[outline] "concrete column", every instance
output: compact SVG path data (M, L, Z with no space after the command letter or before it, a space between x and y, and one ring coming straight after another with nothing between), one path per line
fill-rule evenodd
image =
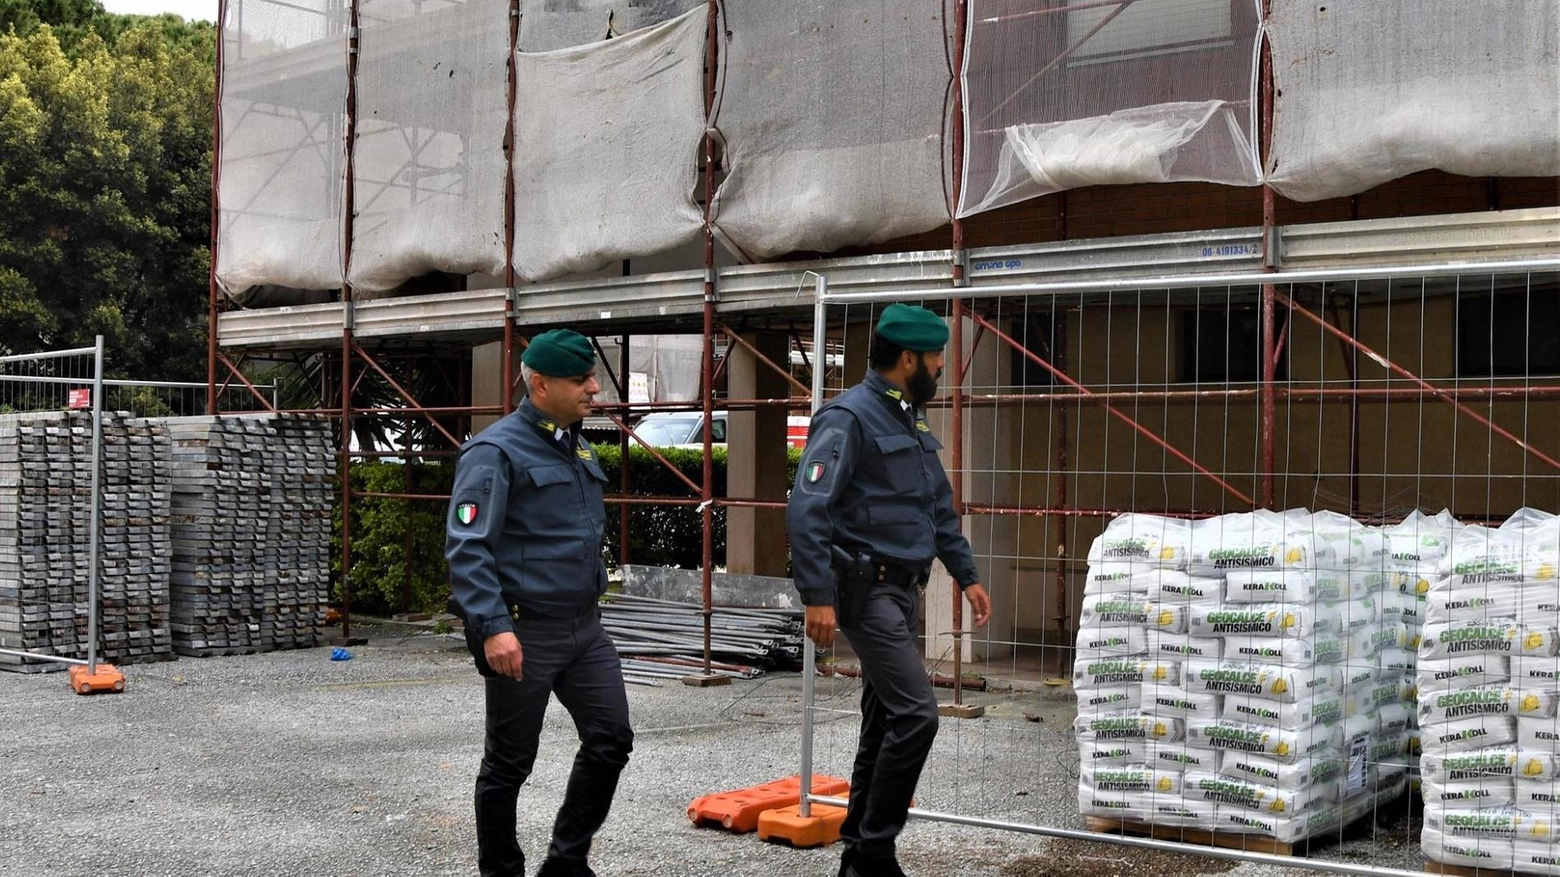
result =
M501 406L503 402L503 345L501 341L478 346L472 349L471 396L473 406ZM498 419L500 415L490 414L472 415L472 430L474 436ZM523 387L516 391L516 401L523 397ZM517 379L519 374L517 365L515 372Z
M784 501L786 494L786 409L775 405L753 410L729 412L727 423L727 496ZM785 577L787 570L787 548L784 510L732 507L727 509L727 569L731 573ZM727 380L730 399L788 399L791 386L780 373L735 343L728 348ZM789 360L788 335L773 333L753 333L742 336L772 362L785 367Z

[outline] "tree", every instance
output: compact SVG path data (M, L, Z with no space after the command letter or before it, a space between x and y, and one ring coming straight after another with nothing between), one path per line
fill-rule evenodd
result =
M209 207L215 28L207 24L185 22L171 15L148 18L106 15L94 0L0 1L0 69L0 354L90 345L93 334L105 335L110 372L135 378L190 379L205 374L205 304L209 267Z

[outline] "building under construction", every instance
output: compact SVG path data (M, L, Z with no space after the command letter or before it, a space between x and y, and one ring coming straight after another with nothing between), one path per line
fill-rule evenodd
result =
M528 335L566 325L601 340L612 416L669 408L731 410L727 491L717 497L710 477L666 501L702 510L707 577L713 509L726 507L729 570L784 576L785 414L810 408L808 374L835 390L859 380L877 304L912 299L945 313L955 329L936 417L966 525L997 607L989 635L955 650L946 581L928 602L928 652L998 660L1072 643L1084 548L1123 509L1194 517L1257 508L1331 509L1372 520L1446 508L1467 521L1501 520L1522 505L1560 511L1560 11L1549 1L1328 3L1264 0L224 0L221 24L210 383L238 386L254 361L311 363L328 409L342 418L342 470L375 452L352 442L353 425L380 418L423 423L436 440L417 455L449 454L469 432L514 406L518 355ZM703 339L693 401L628 404L633 338L680 334ZM355 403L364 384L379 385L394 405ZM413 384L432 362L443 381Z

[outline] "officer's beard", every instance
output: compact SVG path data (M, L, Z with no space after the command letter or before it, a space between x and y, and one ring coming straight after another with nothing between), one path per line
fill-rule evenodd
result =
M917 407L922 407L937 396L939 375L932 374L925 360L918 361L917 369L907 378L907 389L912 404Z

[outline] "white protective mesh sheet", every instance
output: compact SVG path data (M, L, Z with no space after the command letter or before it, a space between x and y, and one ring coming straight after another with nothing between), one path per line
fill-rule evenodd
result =
M504 208L506 161L503 145L507 124L508 3L503 0L361 0L356 135L353 246L349 277L359 298L373 298L412 278L431 272L503 274L505 264Z
M544 53L520 53L517 57L517 120L515 268L519 278L533 282L600 268L615 260L656 253L693 240L701 233L704 218L694 199L698 156L704 132L703 82L706 12L698 8L674 20L610 41Z
M227 294L242 303L252 289L263 285L320 290L341 288L343 278L342 243L345 152L344 141L347 70L346 12L344 5L326 0L290 0L286 4L256 0L228 0L224 33L221 107L221 147L218 188L219 230L216 269L218 283Z
M1553 0L1484 0L1474 4L1439 0L1398 0L1388 3L1323 3L1274 0L1269 28L1275 69L1274 137L1267 176L1274 189L1293 200L1306 201L1355 194L1392 179L1430 168L1471 176L1560 176L1560 5Z
M725 142L728 174L714 198L714 226L722 242L741 258L758 261L796 251L830 252L846 246L879 242L936 228L950 220L944 177L950 53L944 10L928 0L727 0L721 94L715 124Z
M632 31L665 22L695 8L706 9L707 0L522 0L518 50L529 53L544 52L584 45L625 35Z
M1059 191L1088 186L1179 181L1205 181L1237 185L1259 184L1254 115L1261 4L1244 0L1138 0L1064 4L1041 10L1030 0L971 0L964 79L966 98L966 158L958 212L961 217Z

